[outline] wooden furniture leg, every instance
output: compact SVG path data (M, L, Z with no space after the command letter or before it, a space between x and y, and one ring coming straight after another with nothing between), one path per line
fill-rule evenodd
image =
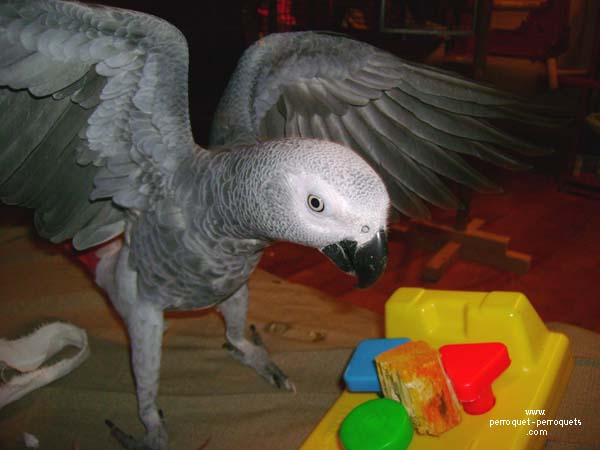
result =
M492 266L499 269L511 271L521 275L525 274L529 270L532 256L507 249L510 241L508 237L479 230L485 222L481 219L472 219L463 231L449 226L435 224L423 220L413 219L407 225L401 224L393 224L390 229L390 239L403 239L422 249L435 252L434 256L428 261L423 273L424 280L433 282L439 280L454 261L459 257L471 261Z

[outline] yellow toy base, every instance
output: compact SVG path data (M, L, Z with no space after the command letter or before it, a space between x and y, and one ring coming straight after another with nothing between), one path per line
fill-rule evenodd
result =
M402 288L395 292L386 305L386 338L407 337L413 340L425 340L436 348L448 344L486 342L502 342L507 346L512 365L491 385L497 402L488 413L476 416L463 413L462 423L439 437L415 435L408 450L437 450L441 448L451 450L540 450L543 446L549 429L558 426L549 421L554 418L574 365L568 339L565 335L548 331L524 294L513 292L470 292L429 290L414 288ZM324 417L299 450L340 450L338 432L340 424L352 409L365 401L376 398L375 394L351 393L345 391Z

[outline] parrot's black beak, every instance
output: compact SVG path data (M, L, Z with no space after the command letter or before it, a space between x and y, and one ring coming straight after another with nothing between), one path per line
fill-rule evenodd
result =
M345 240L325 247L320 250L327 256L343 271L355 275L358 279L357 287L364 288L371 286L380 276L383 272L386 266L388 256L387 239L384 229L378 231L374 237L366 243L359 247L355 241Z

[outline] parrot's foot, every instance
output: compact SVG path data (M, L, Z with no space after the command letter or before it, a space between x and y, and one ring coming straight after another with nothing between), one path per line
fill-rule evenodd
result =
M274 362L271 360L259 334L254 325L250 325L251 341L245 339L234 344L230 342L226 342L223 347L227 349L234 358L242 363L251 367L271 384L279 388L291 391L296 392L295 386Z
M106 424L110 428L112 436L127 450L168 450L168 436L164 422L162 411L159 411L161 418L160 426L153 428L147 432L143 439L139 440L128 434L115 425L110 420L106 420Z

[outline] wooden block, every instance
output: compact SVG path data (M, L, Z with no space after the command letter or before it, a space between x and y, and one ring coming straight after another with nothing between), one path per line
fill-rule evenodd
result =
M432 281L430 282L438 281L450 265L452 263L458 258L460 252L461 244L451 241L442 247L427 263L423 273L423 278L427 281Z
M520 275L523 275L527 273L531 265L531 261L532 259L530 255L524 253L513 251L506 251L506 269L514 272Z
M384 396L401 402L405 407L417 432L421 434L426 434L437 436L459 424L461 420L460 406L441 365L438 352L424 341L412 341L378 355L375 360Z
M464 259L475 262L514 272L521 275L529 270L531 262L531 257L525 254L507 250L511 238L504 236L480 230L485 220L475 218L471 220L464 230L458 230L448 226L436 224L417 219L412 220L408 226L404 225L400 227L394 225L391 230L390 238L405 239L413 245L426 251L437 252L427 264L422 277L428 281L435 281L439 280L449 265L459 256Z
M546 62L548 77L549 88L552 90L556 90L559 84L558 81L558 71L557 62L556 58L547 58Z
M467 232L479 229L486 222L482 219L476 218L470 221L467 226L466 229Z

